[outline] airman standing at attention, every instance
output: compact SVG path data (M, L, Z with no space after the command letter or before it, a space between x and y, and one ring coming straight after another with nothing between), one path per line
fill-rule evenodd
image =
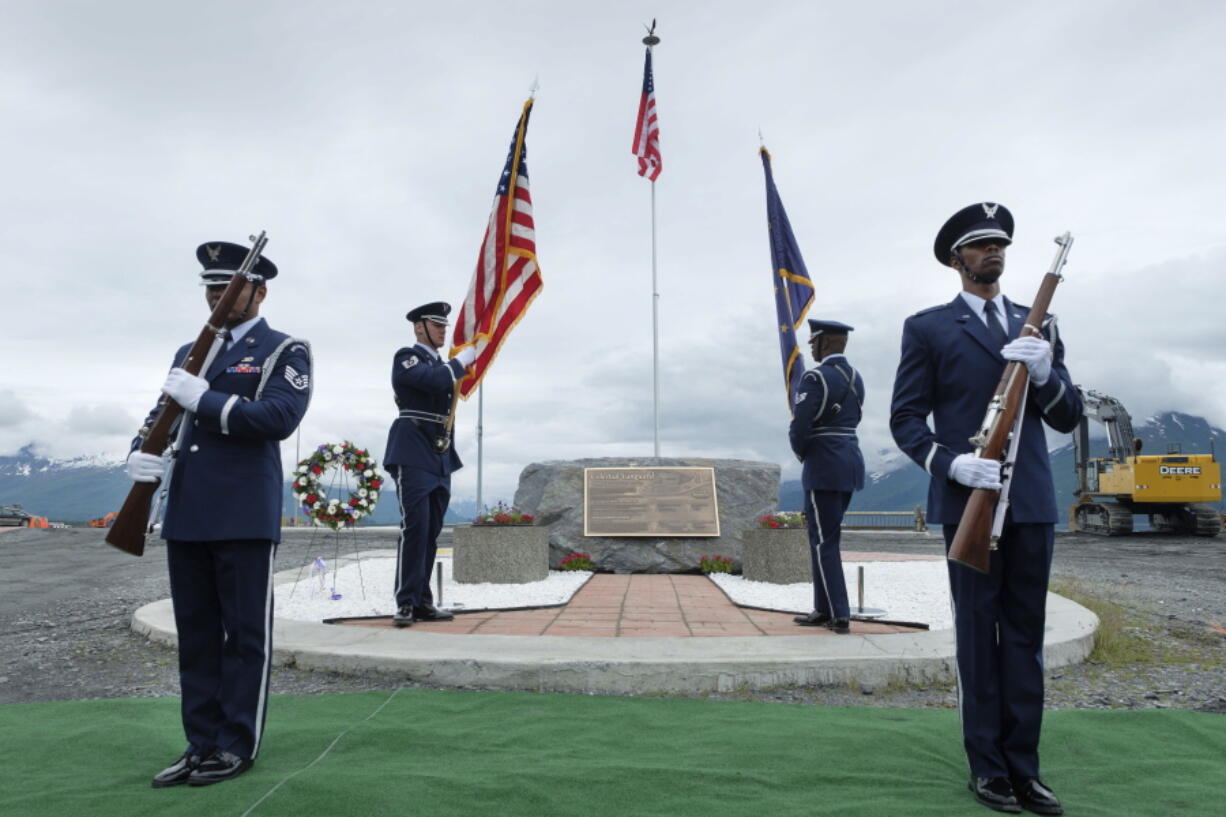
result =
M394 358L391 379L399 415L390 428L384 463L396 482L401 521L396 574L395 598L397 610L393 620L398 627L409 626L415 621L446 621L455 616L434 606L430 580L437 551L437 541L450 499L451 474L463 466L455 450L453 430L447 424L455 386L476 356L470 346L448 361L443 360L439 351L445 342L450 304L434 301L411 310L405 317L414 327L416 345L399 349Z
M941 227L933 247L937 261L957 271L962 291L949 303L922 310L905 320L891 411L891 429L897 445L931 475L927 518L942 526L948 550L972 489L1001 489L1000 462L975 456L971 439L978 431L1008 360L1024 362L1030 382L1003 530L986 575L952 560L948 566L954 613L960 714L972 792L978 802L998 811L1062 815L1060 801L1040 779L1038 749L1044 700L1043 651L1045 607L1057 512L1043 423L1064 434L1076 428L1083 406L1063 361L1064 351L1052 316L1043 321L1042 337L1018 337L1030 310L1004 297L999 285L1015 222L1005 206L985 201L959 210Z
M135 440L126 465L135 481L154 482L169 476L170 481L161 536L165 541L178 644L183 726L189 744L179 760L153 778L153 787L209 785L236 777L251 767L260 747L265 717L272 652L273 562L280 532L284 480L279 443L295 432L307 409L311 394L311 352L308 343L271 329L259 312L277 267L261 256L226 322L229 340L200 378L178 367L191 345L181 346L161 391L182 406L186 433L168 476L164 458L139 451L140 437ZM210 310L214 308L249 251L236 243L214 242L199 246L197 257L205 268L200 274ZM155 407L145 426L158 415Z
M803 463L802 486L805 493L805 516L809 540L814 591L813 612L793 619L802 626L825 626L839 634L850 633L850 611L840 552L841 524L853 492L864 487L865 466L856 435L864 398L864 380L850 364L844 353L852 327L836 321L809 320L811 350L818 365L804 373L794 395L793 418L788 432L792 450Z

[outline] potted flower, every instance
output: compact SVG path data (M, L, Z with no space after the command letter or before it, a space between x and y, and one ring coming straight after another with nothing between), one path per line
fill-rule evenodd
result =
M700 558L700 569L704 574L719 573L732 573L733 560L729 557L718 555L705 556L705 555Z
M453 538L453 569L455 581L462 583L523 583L544 580L549 572L549 531L547 527L536 525L533 515L500 501L493 508L487 507L467 526L456 526Z
M565 571L594 571L594 563L589 553L582 552L574 552L560 559L559 569Z
M803 512L785 512L768 513L758 518L758 527L747 529L742 536L743 550L742 569L745 580L785 584L811 581L811 567L807 533Z

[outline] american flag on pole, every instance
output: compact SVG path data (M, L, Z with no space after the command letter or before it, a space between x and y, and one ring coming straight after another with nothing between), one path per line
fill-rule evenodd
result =
M525 146L526 133L533 100L525 102L499 182L470 288L455 325L451 355L470 345L475 349L477 356L468 375L458 383L459 393L465 400L476 390L492 363L506 337L522 317L533 300L539 293L543 284L535 253L535 237Z
M807 313L814 299L814 287L808 273L773 178L770 154L763 146L760 153L765 171L768 224L780 346L789 410L793 408L793 395L803 373L803 361L796 335L796 329L802 327Z
M635 131L632 153L638 157L639 176L645 176L654 182L661 172L662 162L659 145L659 130L655 103L651 48L647 47L643 84Z

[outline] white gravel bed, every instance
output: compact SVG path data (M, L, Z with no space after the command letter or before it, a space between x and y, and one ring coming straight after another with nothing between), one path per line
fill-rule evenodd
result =
M886 609L886 620L927 623L931 630L952 629L952 620L947 568L944 560L919 560L896 562L845 562L843 566L850 604L854 616L858 602L857 567L865 567L864 608ZM810 581L784 585L745 580L741 575L711 574L711 578L738 604L786 612L807 613L813 609L813 589Z
M325 561L326 573L315 566L303 570L301 580L276 586L274 617L305 621L319 621L333 618L371 616L389 616L395 613L394 591L396 559L392 558L365 558L335 570ZM592 574L586 571L551 571L545 580L523 584L457 583L452 579L452 558L439 554L443 578L442 607L459 609L500 609L561 604L567 602ZM437 596L436 578L430 585Z

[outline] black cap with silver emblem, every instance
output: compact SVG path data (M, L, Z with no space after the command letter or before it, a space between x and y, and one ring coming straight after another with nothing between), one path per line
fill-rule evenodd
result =
M837 321L809 319L808 323L811 334L814 338L819 335L834 336L845 336L854 331L854 327Z
M934 243L934 254L940 263L949 266L951 254L959 247L973 242L991 238L1000 239L1005 246L1011 243L1014 230L1014 222L1011 212L1003 205L992 202L982 202L967 206L950 217L940 229Z
M209 242L199 246L195 255L204 268L200 273L202 286L223 286L229 283L235 272L240 268L249 251L248 247L228 242ZM252 273L264 282L276 277L278 271L276 265L266 257L260 256Z
M418 307L408 312L405 317L409 322L428 321L445 326L449 324L448 317L451 310L450 304L443 302L431 302Z

